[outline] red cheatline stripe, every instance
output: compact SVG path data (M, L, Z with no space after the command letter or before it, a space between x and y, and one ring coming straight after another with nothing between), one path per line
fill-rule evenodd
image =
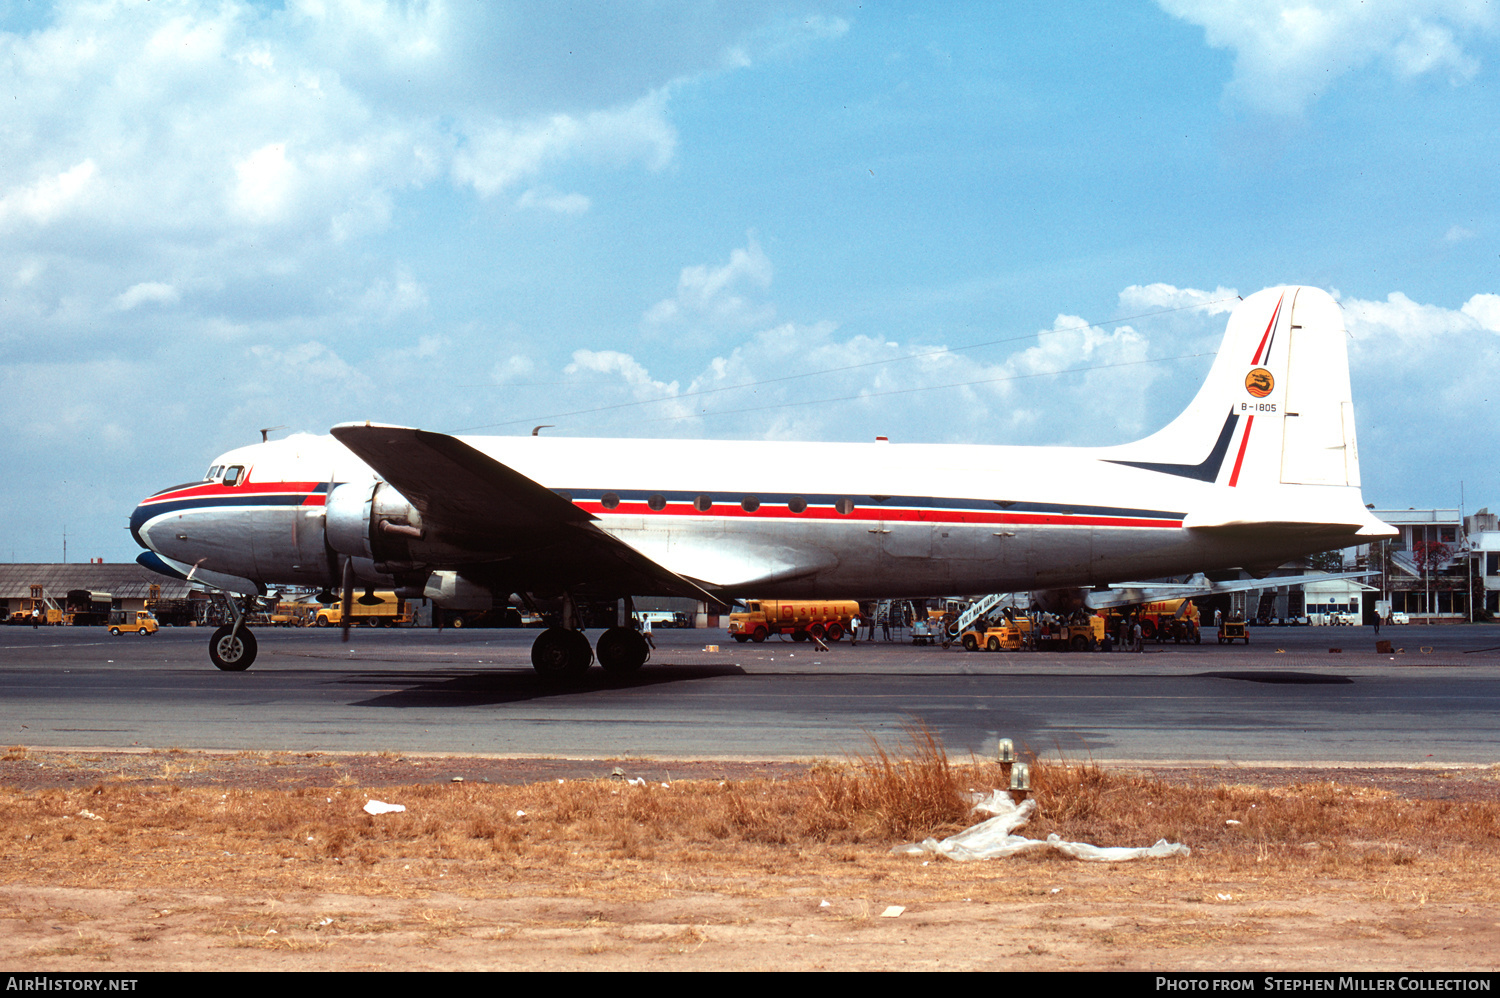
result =
M1038 525L1179 528L1182 521L1170 519L1115 517L1094 515L1030 514L991 514L967 511L907 509L867 510L858 508L846 517L829 510L809 510L803 513L793 513L784 507L767 504L752 513L731 504L718 504L708 512L700 512L688 503L669 503L664 511L653 511L644 503L623 502L612 511L595 502L580 501L575 503L578 508L601 517L636 516L676 516L698 518L746 518L868 522L885 521L949 523L968 523L986 525Z
M1251 414L1247 418L1244 432L1228 486L1235 487L1239 476L1254 418Z
M1282 297L1278 299L1277 305L1260 342L1251 364L1259 364L1261 361L1261 353L1264 349L1268 339L1275 324L1284 296L1284 292Z
M212 483L200 485L166 494L151 497L142 504L150 504L202 497L235 497L253 495L279 495L304 493L312 493L324 483L320 482L278 482L245 486L230 487Z

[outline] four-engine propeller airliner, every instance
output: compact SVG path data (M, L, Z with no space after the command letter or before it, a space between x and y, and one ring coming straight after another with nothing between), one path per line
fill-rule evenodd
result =
M579 627L573 601L671 595L721 602L735 598L920 597L932 594L1033 590L1044 606L1084 606L1089 589L1116 581L1231 568L1268 569L1292 557L1395 535L1362 504L1344 327L1339 306L1327 293L1311 287L1279 287L1255 293L1236 307L1207 380L1186 410L1161 431L1131 444L1092 448L867 443L829 444L671 440L652 444L653 461L642 463L640 440L522 437L463 437L376 423L341 423L327 437L302 434L233 450L215 459L203 480L162 490L141 502L130 521L143 564L236 594L264 594L269 586L316 585L349 593L357 585L395 587L449 608L472 609L519 592L563 599L563 624L543 631L532 646L532 662L542 674L573 675L587 670L595 654ZM613 626L597 639L598 661L609 672L633 672L646 659L646 644L634 630ZM257 647L237 608L235 620L210 640L211 658L223 670L248 668Z

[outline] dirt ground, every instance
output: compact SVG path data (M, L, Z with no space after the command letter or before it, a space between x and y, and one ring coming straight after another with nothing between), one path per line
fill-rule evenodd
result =
M0 963L17 971L280 970L828 970L1013 969L1495 971L1500 963L1500 772L1496 768L1156 769L1148 782L1101 785L1103 797L1151 790L1098 845L1150 845L1147 831L1132 840L1128 821L1168 803L1171 787L1194 788L1199 823L1180 826L1189 858L1114 864L1086 864L1047 854L980 863L891 855L891 837L853 832L820 840L789 835L677 835L645 803L684 799L690 812L744 787L736 807L767 801L808 774L809 764L167 752L36 751L16 747L0 759ZM1302 808L1297 815L1349 812L1393 818L1314 835L1240 834L1273 806ZM407 814L368 817L359 810L370 798L408 804ZM617 802L632 822L610 824L598 815ZM1019 833L1042 837L1051 826L1039 820Z

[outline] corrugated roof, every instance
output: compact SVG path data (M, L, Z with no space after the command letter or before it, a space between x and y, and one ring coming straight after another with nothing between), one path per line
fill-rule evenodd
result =
M25 599L30 597L32 585L43 585L48 596L59 598L71 590L80 589L110 593L114 598L141 599L149 598L151 585L159 585L161 598L185 598L193 587L187 582L160 575L134 563L88 564L0 563L0 599Z

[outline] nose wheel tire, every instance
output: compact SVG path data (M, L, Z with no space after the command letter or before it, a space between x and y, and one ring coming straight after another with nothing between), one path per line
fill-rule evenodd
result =
M242 627L236 636L232 625L223 625L215 631L209 642L209 653L214 665L222 671L243 671L249 668L255 659L258 651L257 641L250 630Z

